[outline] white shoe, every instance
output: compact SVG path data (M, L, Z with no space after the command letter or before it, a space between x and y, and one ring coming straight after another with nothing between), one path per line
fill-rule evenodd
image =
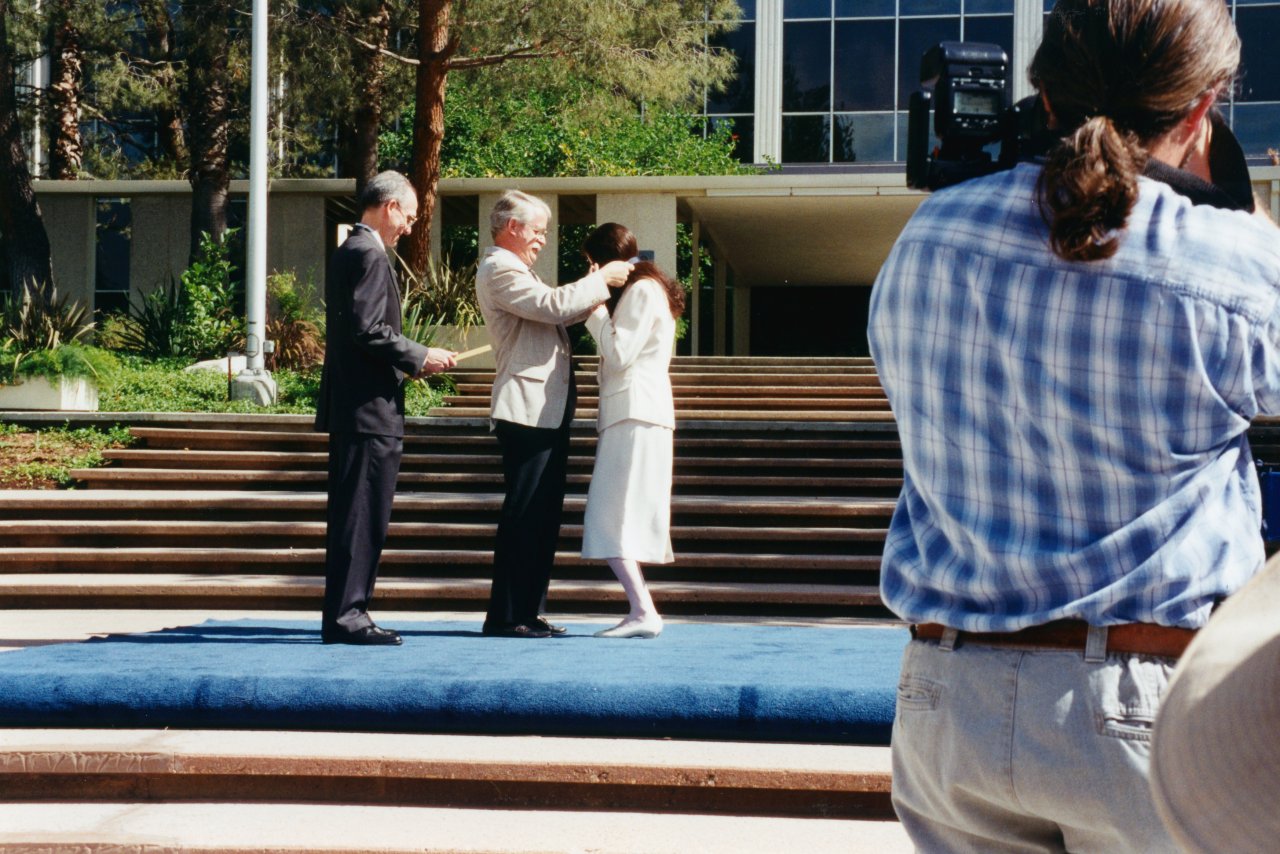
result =
M615 626L595 633L593 637L604 638L633 638L650 639L658 637L663 628L663 620L656 615L649 618L638 620L624 620Z

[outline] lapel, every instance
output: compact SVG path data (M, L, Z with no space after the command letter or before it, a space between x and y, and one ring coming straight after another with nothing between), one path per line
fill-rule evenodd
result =
M389 252L381 240L369 226L357 222L353 227L354 231L364 233L368 241L372 243L374 247L380 249L383 259L387 266L387 270L392 292L395 297L395 303L398 309L402 302L402 298L398 286L398 281L395 270L394 264L392 264Z
M562 343L568 348L571 348L571 343L568 336L565 324L560 323L555 325ZM545 285L545 283L532 268L528 268L531 276L539 283Z

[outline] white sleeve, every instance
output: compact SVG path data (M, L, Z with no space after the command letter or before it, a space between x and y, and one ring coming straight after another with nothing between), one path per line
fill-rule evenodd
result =
M588 329L596 340L601 358L615 370L625 369L634 362L650 338L660 311L668 311L667 302L657 283L650 279L643 279L632 284L616 306L612 318L602 308L588 316L586 323Z

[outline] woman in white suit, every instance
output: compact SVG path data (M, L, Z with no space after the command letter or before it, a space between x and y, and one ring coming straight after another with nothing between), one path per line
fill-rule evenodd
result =
M596 308L585 321L600 354L598 432L596 458L587 500L582 556L606 560L627 594L630 613L618 625L597 633L598 637L655 638L664 627L646 585L639 563L670 563L673 559L670 537L670 516L673 455L674 406L668 370L675 340L675 320L684 310L683 288L651 263L641 261L607 304ZM637 240L623 225L607 223L598 227L585 241L583 250L593 270L614 260L635 260Z

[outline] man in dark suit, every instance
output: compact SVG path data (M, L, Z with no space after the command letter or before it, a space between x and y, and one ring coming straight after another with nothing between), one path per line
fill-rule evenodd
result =
M411 230L418 208L416 193L404 175L388 171L373 177L360 197L361 220L331 258L326 287L327 340L315 429L330 434L326 547L326 584L321 633L323 642L368 645L399 645L400 635L374 625L367 612L388 527L403 448L405 380L443 371L456 365L452 351L426 347L402 335L400 294L386 250Z

